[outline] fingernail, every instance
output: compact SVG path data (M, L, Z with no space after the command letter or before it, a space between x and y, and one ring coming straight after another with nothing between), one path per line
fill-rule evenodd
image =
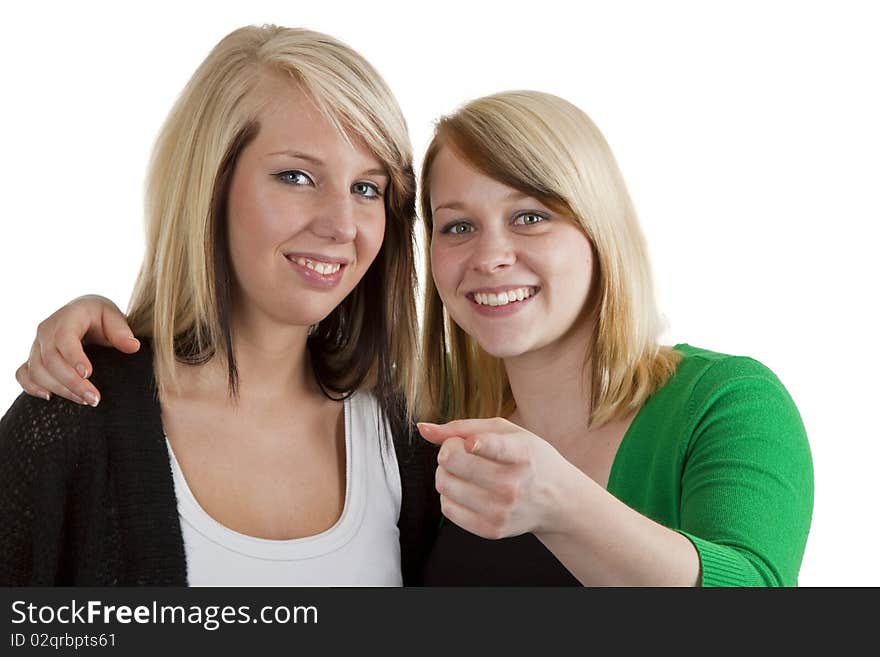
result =
M82 399L82 398L76 395L73 395L73 401L81 405L87 405L87 402Z
M81 363L77 363L75 367L76 370L79 375L83 378L87 378L87 370L85 366Z
M433 428L437 427L438 425L432 423L426 422L418 422L417 425L420 429L424 427Z
M84 396L90 406L95 407L99 404L99 399L98 395L91 391L87 391Z
M472 453L477 453L479 446L480 448L480 444L479 440L475 440L472 447L470 451Z
M40 396L46 400L46 401L50 401L51 397L50 393L48 391L42 390L44 391L40 391Z

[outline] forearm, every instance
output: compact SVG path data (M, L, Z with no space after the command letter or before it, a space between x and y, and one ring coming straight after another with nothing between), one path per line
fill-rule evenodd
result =
M588 586L698 586L700 579L700 561L696 549L686 537L657 523L627 506L572 465L569 474L560 481L558 511L545 528L535 532L536 536L581 583Z

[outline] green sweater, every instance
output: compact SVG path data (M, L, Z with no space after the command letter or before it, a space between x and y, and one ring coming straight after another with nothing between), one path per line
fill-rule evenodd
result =
M684 355L673 377L647 401L637 414L619 448L609 477L608 490L630 507L689 538L700 554L702 586L795 586L811 521L813 501L813 476L811 456L803 423L792 399L774 373L751 358L729 356L682 344L674 347Z

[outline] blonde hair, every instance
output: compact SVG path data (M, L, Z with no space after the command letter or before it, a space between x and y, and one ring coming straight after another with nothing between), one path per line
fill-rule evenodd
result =
M349 139L356 136L383 163L391 179L385 195L386 226L383 244L373 264L351 294L311 331L307 340L313 369L322 390L346 394L361 386L374 391L384 406L399 409L415 386L416 321L413 228L415 217L415 182L409 138L401 110L385 82L361 55L332 37L312 31L267 25L238 28L221 40L200 65L180 95L158 136L149 170L146 194L147 243L144 260L130 304L129 317L134 333L151 339L159 387L176 385L175 360L199 364L224 351L228 361L230 394L237 394L237 374L230 333L231 273L228 251L226 211L229 183L238 156L259 131L258 112L272 99L264 86L270 79L289 81L307 93L321 112Z
M591 371L587 372L591 385L590 426L601 426L636 409L673 374L681 355L657 342L663 326L656 308L645 242L619 168L602 134L585 113L560 97L533 91L510 91L473 100L449 116L440 119L424 159L421 177L421 209L425 220L428 275L426 286L422 350L424 363L418 403L420 417L437 421L465 417L486 417L509 414L516 407L502 362L488 354L448 316L430 274L430 244L433 225L430 189L430 169L441 147L449 147L485 175L532 197L577 223L591 242L595 255L594 289L590 301L598 320L594 343L590 347Z

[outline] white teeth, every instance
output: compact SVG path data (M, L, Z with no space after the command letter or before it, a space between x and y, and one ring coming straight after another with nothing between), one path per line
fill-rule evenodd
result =
M474 293L473 298L476 303L480 305L499 306L505 305L517 301L521 301L532 296L537 292L537 288L531 287L521 287L498 294L492 293Z
M313 270L322 275L329 275L337 272L342 266L338 263L326 263L312 260L308 258L300 257L296 257L292 260L298 264Z

